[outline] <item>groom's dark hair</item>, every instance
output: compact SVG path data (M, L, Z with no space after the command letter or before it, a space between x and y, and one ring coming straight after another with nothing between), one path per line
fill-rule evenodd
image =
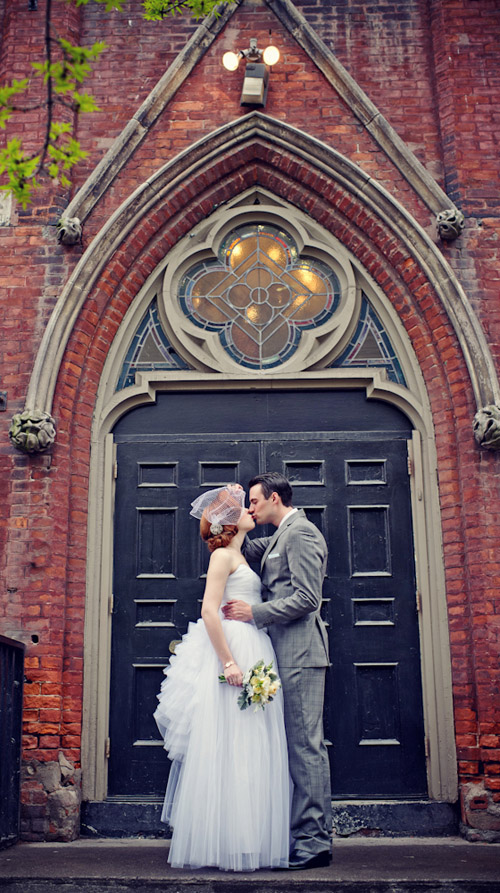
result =
M279 495L284 506L288 507L292 505L292 488L287 478L279 472L265 472L254 476L248 483L248 489L258 484L261 485L265 498L269 499L272 493L275 492Z

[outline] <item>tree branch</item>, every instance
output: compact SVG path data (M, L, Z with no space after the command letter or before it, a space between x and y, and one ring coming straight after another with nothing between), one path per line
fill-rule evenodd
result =
M51 12L52 0L46 0L45 19L45 52L48 65L47 68L47 115L44 141L40 157L35 176L41 171L44 165L50 140L53 111L53 86L51 70L52 52L51 42L52 42L50 30L51 28Z

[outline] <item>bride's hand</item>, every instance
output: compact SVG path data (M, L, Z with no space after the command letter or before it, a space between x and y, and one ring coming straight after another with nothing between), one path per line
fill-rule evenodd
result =
M224 670L224 675L228 684L238 686L242 686L243 676L242 672L236 663L231 665L231 666Z

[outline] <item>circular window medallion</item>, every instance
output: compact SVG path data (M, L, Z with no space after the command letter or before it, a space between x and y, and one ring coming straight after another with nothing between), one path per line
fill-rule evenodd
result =
M337 341L344 333L353 311L346 313L347 303L354 303L353 290L342 285L333 260L330 265L326 251L303 247L300 251L295 237L286 229L272 222L247 222L230 230L219 242L213 234L212 245L218 241L218 247L209 255L206 242L201 250L192 251L190 259L182 258L178 273L167 272L163 293L165 321L174 337L180 337L179 327L198 341L204 332L211 356L217 355L217 343L232 363L250 370L266 371L284 365L299 352L306 356L313 345L304 339L305 333L314 331L313 337L336 330ZM203 352L197 351L198 359L206 362Z

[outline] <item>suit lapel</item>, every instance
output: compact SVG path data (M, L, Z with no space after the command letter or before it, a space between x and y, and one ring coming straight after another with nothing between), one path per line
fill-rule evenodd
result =
M268 555L269 555L278 539L280 532L281 534L281 529L277 529L272 536L270 541L265 551L261 560L261 572L262 572L264 565Z
M265 562L268 556L272 551L278 540L299 515L305 516L303 510L299 509L298 511L291 514L275 532L272 536L261 561L261 573L262 573Z

